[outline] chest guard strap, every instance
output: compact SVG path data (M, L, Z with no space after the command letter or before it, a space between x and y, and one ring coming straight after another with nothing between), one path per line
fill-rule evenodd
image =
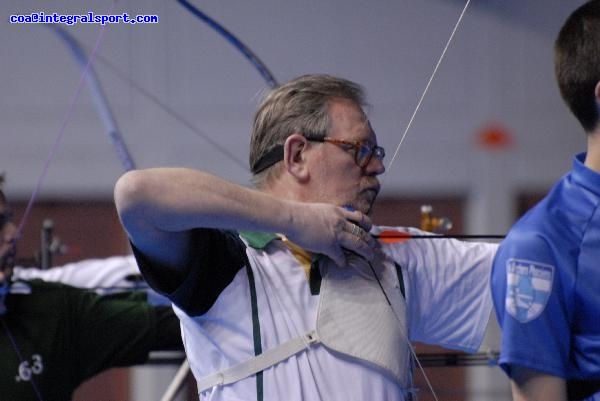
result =
M197 381L198 392L202 392L215 386L227 385L248 377L266 369L282 361L286 360L290 357L303 351L320 342L315 330L311 331L301 336L291 339L275 347L265 351L261 354L250 358L235 365L205 377Z

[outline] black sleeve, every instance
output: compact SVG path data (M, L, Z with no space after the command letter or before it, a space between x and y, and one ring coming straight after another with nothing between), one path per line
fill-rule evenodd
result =
M190 251L186 258L187 262L180 275L174 275L170 269L163 268L150 260L133 246L134 253L143 276L152 288L168 298L175 304L189 315L194 316L201 315L207 312L214 303L219 295L233 280L238 271L248 264L245 245L238 236L236 232L222 230L198 228L192 231Z
M70 295L69 308L69 323L74 334L73 343L69 345L78 351L76 357L79 365L78 374L84 379L92 376L108 368L120 366L129 366L146 362L149 351L157 349L157 319L156 308L146 303L145 298L135 297L126 297L100 296L94 293L74 290ZM176 342L180 334L178 330L173 330L171 334Z
M105 299L113 299L117 301L142 302L149 305L150 310L153 310L156 330L155 342L151 345L151 351L183 350L183 344L181 338L179 319L175 314L171 306L163 305L152 305L148 303L148 297L146 291L126 291L101 296Z
M170 306L155 306L156 322L157 327L156 330L156 342L153 350L183 350L183 345L181 336L179 320Z

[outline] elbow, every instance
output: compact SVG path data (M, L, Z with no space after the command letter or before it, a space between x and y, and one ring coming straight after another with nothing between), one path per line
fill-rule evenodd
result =
M141 209L145 199L146 185L143 172L138 170L133 170L125 173L116 182L114 190L114 200L117 212L124 226L127 226L126 222L135 216Z

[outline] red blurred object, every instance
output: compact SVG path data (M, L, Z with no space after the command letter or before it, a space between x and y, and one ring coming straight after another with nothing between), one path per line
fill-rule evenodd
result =
M478 145L482 148L488 150L504 150L510 148L514 143L513 137L510 131L503 125L499 123L489 123L479 130L476 134L476 140Z

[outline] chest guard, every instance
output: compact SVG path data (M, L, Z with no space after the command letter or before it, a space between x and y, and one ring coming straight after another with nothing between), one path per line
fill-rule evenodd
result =
M328 258L322 262L322 279L320 300L316 325L316 332L322 344L335 351L370 363L384 370L405 388L410 387L413 369L413 361L408 343L405 318L405 302L401 294L399 281L394 266L385 267L385 260L377 259L372 265L356 255L348 255L348 266L339 267Z
M290 339L255 356L198 380L197 385L199 393L215 386L226 385L248 377L283 361L300 352L311 352L311 348L319 344L335 352L367 364L385 373L403 389L408 392L412 388L413 360L406 330L405 317L405 303L401 291L395 266L382 255L371 264L356 255L349 254L347 267L339 267L328 258L323 258L319 263L322 277L320 296L314 329ZM285 290L272 288L278 298L286 298ZM253 252L249 259L260 265L260 256Z

